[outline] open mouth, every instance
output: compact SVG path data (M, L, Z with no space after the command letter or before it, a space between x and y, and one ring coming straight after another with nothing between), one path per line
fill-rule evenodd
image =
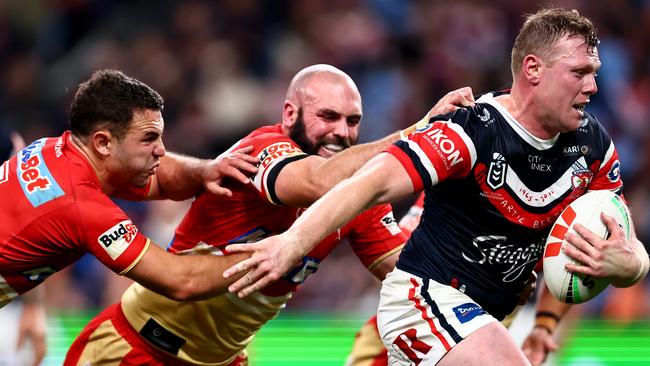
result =
M326 144L322 146L324 149L332 153L337 153L345 149L344 148L344 147L340 145L336 144Z

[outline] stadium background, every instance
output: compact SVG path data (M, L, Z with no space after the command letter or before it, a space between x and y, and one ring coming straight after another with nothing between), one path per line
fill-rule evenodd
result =
M254 127L279 121L284 94L291 76L302 67L315 63L330 63L349 73L361 89L364 111L361 138L367 142L418 120L437 99L453 88L469 85L478 93L510 86L509 51L524 14L550 2L526 0L512 1L287 0L139 1L113 0L0 0L0 123L2 128L18 130L28 142L38 137L58 135L67 128L67 107L77 84L89 76L94 69L118 68L157 89L165 99L165 142L167 150L205 157L215 156ZM599 91L587 108L607 127L622 157L626 196L632 207L640 239L649 242L650 128L650 0L586 1L553 1L554 6L573 7L590 17L599 29L602 66L598 79ZM254 365L342 364L356 330L376 306L377 284L343 246L330 257L291 302L285 314L264 328L252 349ZM566 332L565 347L555 360L560 365L627 365L650 364L650 334L648 288L643 284L628 290L611 290L583 307ZM46 365L57 365L81 325L102 306L115 302L128 282L111 274L89 257L49 280L46 291L50 330ZM167 243L188 203L164 202L145 204L121 203L142 230L159 243ZM5 322L0 345L13 344ZM520 321L519 335L526 333L530 318ZM398 217L411 202L404 201L395 206ZM10 315L14 308L0 311Z

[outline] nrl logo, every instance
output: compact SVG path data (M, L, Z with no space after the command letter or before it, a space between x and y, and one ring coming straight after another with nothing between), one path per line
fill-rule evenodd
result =
M499 153L494 152L493 155L493 159L489 167L487 179L487 185L494 191L503 186L505 182L505 178L507 171L507 166L505 158Z

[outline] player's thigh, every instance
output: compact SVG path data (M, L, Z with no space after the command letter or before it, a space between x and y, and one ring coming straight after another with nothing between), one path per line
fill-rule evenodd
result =
M378 313L378 325L382 340L389 352L389 365L409 365L413 363L421 365L434 365L458 344L478 329L498 321L487 313L469 297L454 288L395 269L383 282Z
M374 316L368 320L356 335L352 349L346 361L345 366L387 366L387 352L379 335L377 324L376 316Z
M488 359L490 364L504 366L529 366L530 363L514 341L505 327L500 324L495 322L482 327L471 334L453 348L439 361L438 366L454 366L458 365L475 366L485 366Z

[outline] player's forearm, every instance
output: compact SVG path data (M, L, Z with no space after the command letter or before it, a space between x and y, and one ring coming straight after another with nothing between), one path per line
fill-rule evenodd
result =
M295 248L302 255L306 254L330 233L336 231L361 212L378 203L382 193L380 184L372 179L366 179L362 174L343 181L322 197L300 216L287 232L287 236L295 239Z
M541 294L536 307L535 327L543 328L551 334L554 332L557 327L559 322L569 309L571 305L560 301L556 299L545 285L543 285Z
M341 181L351 176L369 160L390 146L400 138L400 133L396 132L380 140L351 147L343 151L328 159L324 159L312 172L312 182L317 188L314 193L314 201L330 190Z
M626 263L622 266L629 266L629 274L618 280L613 281L612 284L617 287L629 287L639 282L647 276L650 265L650 259L643 243L639 241L635 234L630 240L630 244L636 257Z
M177 295L182 301L194 301L206 299L227 292L227 286L242 276L240 276L224 279L223 272L232 265L241 261L249 257L248 253L235 253L235 254L224 256L203 255L199 256L187 256L193 262L186 267L186 271L182 275L184 279L176 289Z
M205 170L210 161L181 155L173 153L168 153L161 158L161 162L156 174L158 189L157 195L149 198L160 199L184 200L194 196L202 189L205 174Z

